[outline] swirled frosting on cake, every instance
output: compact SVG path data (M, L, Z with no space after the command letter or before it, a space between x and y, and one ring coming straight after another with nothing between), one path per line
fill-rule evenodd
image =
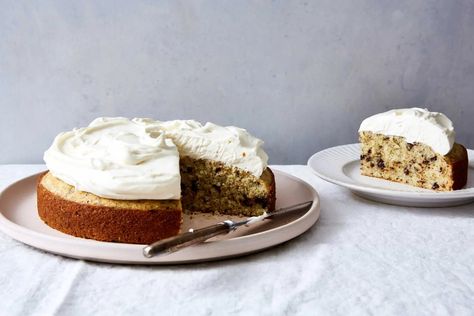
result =
M235 127L224 127L209 122L204 125L192 120L179 120L163 122L146 119L119 118L97 118L88 126L59 134L44 155L44 159L49 170L56 177L82 191L86 191L105 198L126 200L149 199L179 199L181 194L180 190L179 155L186 156L196 159L207 159L216 161L248 171L259 178L267 166L268 157L262 148L263 141L250 135L246 130Z
M150 199L180 199L180 191L179 157L177 149L171 140L166 138L156 121L145 119L107 118L97 118L87 127L61 133L56 137L52 145L44 154L44 159L49 170L56 177L82 191L86 191L105 198L127 200Z
M374 115L365 119L360 125L359 132L366 131L386 135L404 137L408 143L412 143L419 142L427 145L440 154L445 155L452 149L454 142L455 134L451 120L443 114L438 112L431 112L426 109L418 108L407 108L403 109L396 109Z
M224 127L209 122L204 125L194 120L175 120L160 123L165 132L173 141L177 145L181 155L190 157L196 159L206 159L218 161L231 166L234 166L252 173L255 177L260 177L267 166L268 157L262 148L263 141L250 135L245 129L232 126Z

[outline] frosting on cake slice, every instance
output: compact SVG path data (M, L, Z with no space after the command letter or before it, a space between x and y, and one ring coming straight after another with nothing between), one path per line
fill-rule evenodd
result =
M428 145L435 151L445 156L453 147L455 136L453 125L450 119L442 113L436 112L431 112L426 109L418 108L405 108L403 109L396 109L374 115L367 118L360 124L359 133L363 131L392 136L397 136L404 137L408 143L422 143Z

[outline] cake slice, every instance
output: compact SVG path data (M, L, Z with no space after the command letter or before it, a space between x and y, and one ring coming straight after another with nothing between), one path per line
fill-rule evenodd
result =
M454 142L454 132L451 121L443 114L418 108L392 110L372 116L363 121L359 130L359 138L361 145L360 166L361 174L407 184L417 187L439 191L448 191L460 189L465 186L467 180L468 158L466 149L461 145Z

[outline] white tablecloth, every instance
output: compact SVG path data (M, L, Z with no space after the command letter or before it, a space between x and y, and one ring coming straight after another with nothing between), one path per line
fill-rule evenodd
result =
M321 217L314 227L299 238L261 253L240 258L218 262L176 266L130 266L95 263L69 259L43 252L17 242L0 232L0 315L119 315L126 314L149 315L222 315L226 314L249 315L345 315L349 314L418 315L474 315L474 205L440 209L420 209L385 205L361 199L344 189L325 182L314 176L306 166L274 166L300 177L315 186L321 196ZM0 185L3 189L8 183L45 168L40 165L0 165Z

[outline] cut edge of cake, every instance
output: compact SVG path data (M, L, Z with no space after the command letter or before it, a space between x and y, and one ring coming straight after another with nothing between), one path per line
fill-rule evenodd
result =
M467 181L467 175L468 161L467 150L461 145L456 142L448 154L442 155L433 151L431 147L422 143L407 143L404 137L379 134L367 131L363 131L359 133L359 138L361 145L360 167L362 175L374 177L407 184L414 186L437 191L446 191L457 190L463 188Z
M204 159L196 159L185 156L180 158L181 182L182 197L183 207L187 210L199 212L215 212L228 215L259 216L266 212L273 211L275 207L275 182L273 173L268 166L258 178L249 172L233 166L229 166L221 162Z

